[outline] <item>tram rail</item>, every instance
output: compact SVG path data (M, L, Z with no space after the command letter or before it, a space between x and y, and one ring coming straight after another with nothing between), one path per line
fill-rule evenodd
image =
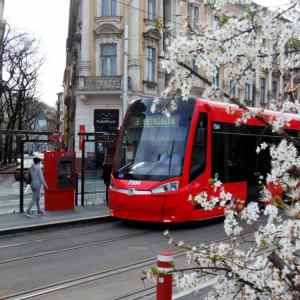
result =
M102 232L98 227L94 230L83 230L85 229L89 229L90 227L94 227L99 225L98 220L96 221L90 221L93 223L84 226L81 224L67 224L62 225L58 224L54 232L50 232L51 236L49 239L49 228L44 228L35 230L30 232L31 238L27 239L28 232L8 233L4 235L0 235L0 244L2 240L7 240L7 238L17 239L26 236L26 244L33 244L39 241L47 242L56 240L65 239L66 230L68 230L76 232L76 235L79 236ZM115 219L110 219L102 222L101 227L103 223L110 224L115 224L123 222ZM110 230L114 227L112 226L103 229L105 231Z
M81 243L71 247L68 247L55 250L45 251L38 253L32 255L15 257L2 260L0 260L0 266L6 264L14 262L23 261L37 258L49 255L53 255L61 253L73 251L84 248L94 246L104 246L111 243L136 237L143 236L148 233L152 233L152 231L145 231L141 232L132 234L126 234L112 238L105 239L101 240L96 240L84 243Z
M43 296L44 295L54 294L58 292L72 288L75 288L81 285L89 284L89 283L106 279L110 277L117 276L123 273L145 268L152 265L156 264L156 257L149 257L132 263L114 267L113 268L76 277L67 280L56 282L30 290L26 290L1 296L7 300L21 300L30 299ZM151 296L155 294L155 286L147 287L128 293L118 296L112 300L136 300L145 299L145 297ZM178 249L174 254L174 258L178 258L186 255L186 250ZM209 241L208 244L228 241L228 238L224 238L217 240ZM241 235L241 237L245 238L253 234L255 230L251 230Z
M32 298L52 293L78 286L96 281L102 280L107 278L127 272L146 267L154 264L156 260L156 257L151 257L130 264L119 266L106 270L85 275L71 279L50 284L49 285L30 290L20 292L8 295L4 295L3 298L7 300L23 300ZM181 251L180 255L186 254L182 251Z

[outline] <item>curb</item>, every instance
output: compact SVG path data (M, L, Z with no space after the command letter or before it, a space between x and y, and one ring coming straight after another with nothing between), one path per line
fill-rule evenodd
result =
M89 217L83 217L75 219L65 220L54 221L50 221L47 223L42 224L38 224L24 225L11 227L0 229L0 235L12 234L17 233L42 229L60 227L65 226L63 225L69 226L77 224L96 223L102 223L115 221L116 219L112 217L109 215L103 215L105 216Z
M13 164L3 167L0 168L0 172L3 171L13 168L14 168L18 165L16 164Z

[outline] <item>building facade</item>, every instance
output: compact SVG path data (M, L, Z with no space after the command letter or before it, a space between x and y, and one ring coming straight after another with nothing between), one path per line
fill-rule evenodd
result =
M155 0L144 1L136 0L126 1L104 0L71 0L70 5L69 30L67 44L67 58L64 81L65 122L65 142L70 148L74 148L80 156L78 132L96 132L118 128L124 114L123 101L125 83L128 90L126 103L138 96L159 95L164 87L164 75L160 66L159 59L163 54L163 37L161 27L163 4L163 0ZM126 41L125 29L128 25L128 53L123 52ZM128 78L124 84L124 72L128 73Z
M198 70L198 72L203 72L203 75L209 78L212 75L212 83L215 87L227 92L227 94L238 99L248 106L257 107L270 108L272 103L280 107L287 95L291 96L291 90L294 98L300 99L300 69L298 68L287 70L286 73L281 72L288 56L292 54L295 49L289 49L286 45L282 45L280 55L273 61L271 69L257 68L253 77L241 85L236 85L234 81L226 79L224 75L224 69L220 68L219 72L215 74L205 74L205 70ZM202 0L190 1L187 5L187 10L182 10L181 13L187 12L186 19L188 23L187 30L194 31L198 31L200 27L212 27L216 21L213 17L209 6L205 5ZM236 0L236 4L227 4L225 8L229 15L237 16L243 14L245 10L245 4L239 4ZM269 41L265 40L266 46L268 46ZM282 22L287 22L283 18ZM275 99L277 102L273 103ZM254 3L252 5L258 5ZM200 94L196 92L195 94Z

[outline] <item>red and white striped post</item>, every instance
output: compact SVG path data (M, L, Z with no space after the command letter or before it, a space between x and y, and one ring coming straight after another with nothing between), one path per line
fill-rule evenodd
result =
M157 256L157 266L159 274L158 273L157 282L157 295L156 299L159 300L172 300L172 282L173 278L172 273L170 273L173 269L173 255L171 251L166 250L162 252Z

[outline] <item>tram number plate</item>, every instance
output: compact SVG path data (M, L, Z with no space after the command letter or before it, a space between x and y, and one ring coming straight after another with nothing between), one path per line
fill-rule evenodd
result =
M128 184L133 185L140 185L141 183L141 181L134 180L130 180L128 183Z

